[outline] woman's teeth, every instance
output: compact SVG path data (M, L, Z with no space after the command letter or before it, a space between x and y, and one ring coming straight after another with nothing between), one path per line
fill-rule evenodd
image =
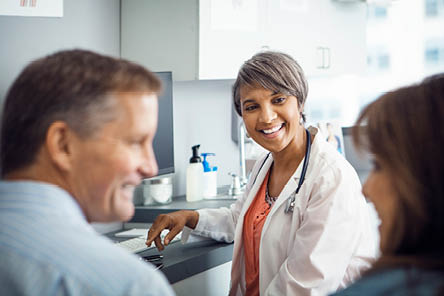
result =
M261 131L266 134L270 134L275 132L281 129L282 125L280 125L275 127L274 127L270 129L264 130Z

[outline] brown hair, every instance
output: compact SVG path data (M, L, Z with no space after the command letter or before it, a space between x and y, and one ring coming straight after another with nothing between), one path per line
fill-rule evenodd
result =
M290 56L284 53L271 51L264 51L256 54L250 59L245 62L240 69L236 80L232 89L233 100L235 108L238 114L242 116L240 100L240 88L243 86L257 87L258 85L266 89L287 95L291 95L297 98L299 107L304 105L308 92L308 85L303 71L299 64ZM305 114L302 119L305 121Z
M59 52L34 61L25 68L9 89L4 105L1 129L1 160L2 176L31 164L45 139L47 130L52 123L59 120L66 122L70 128L83 137L90 137L106 122L114 119L113 105L115 101L110 99L110 94L117 92L139 91L155 93L159 92L161 88L161 82L155 75L143 67L128 61L102 55L84 50L70 50Z
M427 78L419 84L401 88L383 95L378 99L367 106L361 113L357 121L354 136L355 144L359 147L366 147L387 168L397 194L399 206L395 219L395 226L387 249L382 256L382 261L393 263L397 257L400 264L427 265L437 264L443 267L444 233L444 99L444 73Z

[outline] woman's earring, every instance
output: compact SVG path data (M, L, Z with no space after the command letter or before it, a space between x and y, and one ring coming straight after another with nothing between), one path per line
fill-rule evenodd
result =
M300 125L303 125L304 123L303 119L303 115L304 114L300 113L300 120L299 121Z

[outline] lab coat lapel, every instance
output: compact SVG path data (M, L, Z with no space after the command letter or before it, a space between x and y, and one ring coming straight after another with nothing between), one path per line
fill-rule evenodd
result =
M232 285L230 291L230 295L236 295L240 292L236 289L240 289L240 285L239 281L245 281L241 276L242 265L244 260L243 249L243 241L242 237L243 229L243 223L246 212L249 208L263 182L266 175L272 163L272 159L271 154L263 163L265 157L260 160L257 165L253 169L252 173L250 177L250 182L254 182L251 186L239 216L238 219L235 231L234 246L233 254L239 254L233 258L232 267L231 271L231 275ZM263 162L262 166L259 165Z
M257 167L254 168L250 178L254 182L251 186L251 188L248 192L248 195L243 205L236 224L237 224L234 236L234 240L242 241L242 235L245 215L254 199L266 176L270 167L273 162L273 158L272 158L270 153L270 155L265 161L261 167L259 164L263 162L264 159L261 159L260 162ZM238 251L239 252L242 247L242 243L238 243L240 244L236 244L239 249L234 251Z
M240 215L238 223L242 223L243 226L243 220L247 210L248 210L263 182L265 177L268 172L273 161L271 154L270 155L261 167L259 167L257 172L253 173L251 177L250 177L254 182L249 193L241 212Z

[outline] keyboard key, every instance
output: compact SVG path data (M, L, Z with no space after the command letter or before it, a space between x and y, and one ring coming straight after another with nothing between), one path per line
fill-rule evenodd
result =
M149 247L145 244L146 240L146 236L141 236L134 238L130 239L117 243L116 244L129 251L130 252L134 253L138 253L155 247L154 241ZM166 235L168 234L169 230L163 230L161 234L161 240L163 241ZM175 242L181 239L181 232L170 242L171 243Z
M136 253L146 250L149 248L153 248L151 246L149 247L145 244L145 240L146 241L144 237L137 237L135 238L130 239L117 243L117 245L118 245L129 251L129 252Z

